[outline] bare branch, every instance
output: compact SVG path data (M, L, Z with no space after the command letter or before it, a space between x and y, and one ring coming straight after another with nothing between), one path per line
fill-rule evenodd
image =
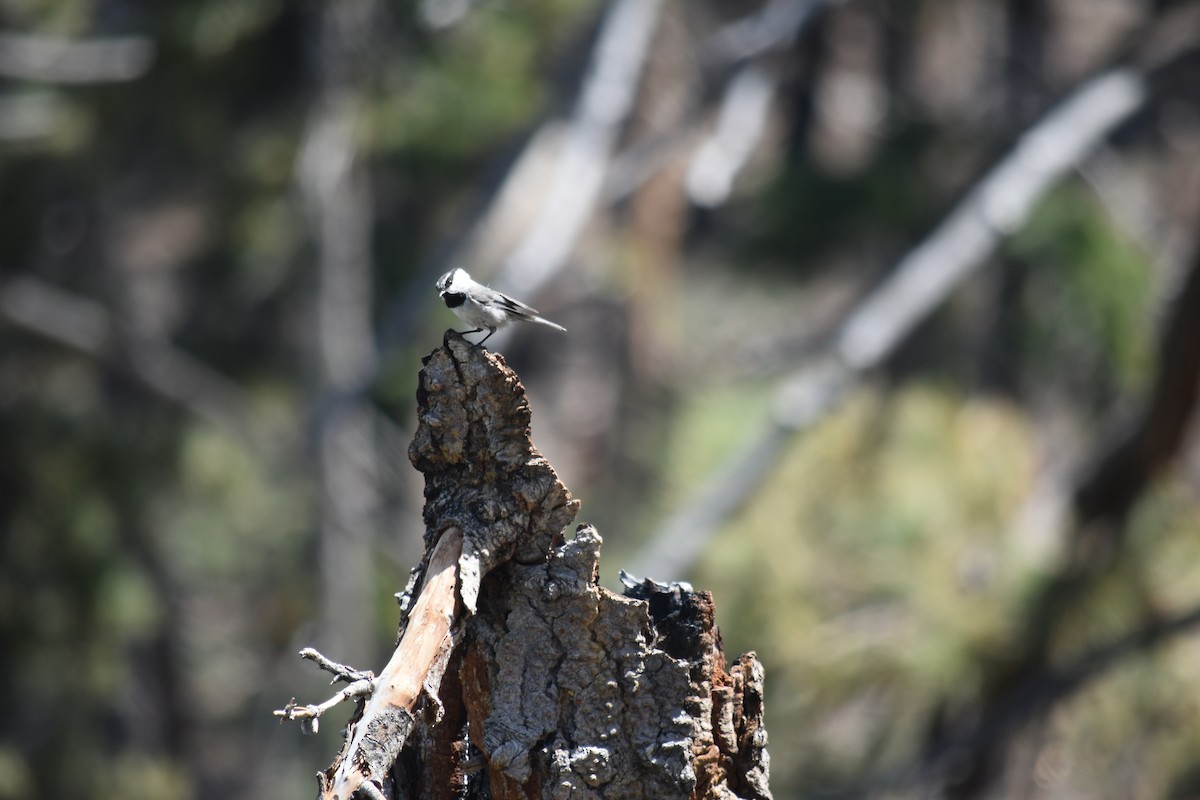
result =
M837 4L843 0L772 0L758 11L725 26L712 37L706 50L710 57L731 62L753 58L788 44L811 17L826 6Z
M82 84L129 81L139 77L148 70L155 56L155 45L149 38L142 36L127 36L87 39L67 39L45 35L5 32L0 34L0 78L67 84Z
M684 185L690 199L695 205L712 208L723 204L729 197L735 178L753 153L766 124L776 86L775 76L763 68L752 65L740 68L729 83L712 133L698 148L689 166Z
M835 407L852 385L854 377L839 364L827 360L796 374L777 391L775 416L755 439L714 472L690 501L666 521L646 547L632 560L628 571L672 581L686 575L702 554L721 524L737 512L774 469L794 435L816 423Z
M368 670L357 670L329 659L314 648L306 647L301 650L299 654L301 658L313 661L323 670L331 673L334 677L331 683L339 681L353 683L358 681L375 679L374 673Z
M725 86L715 128L691 156L687 185L690 200L700 206L715 207L725 201L734 178L751 154L764 126L778 81L770 66L761 63L766 57L788 45L819 12L843 0L773 0L759 10L721 28L710 37L702 55L715 77L724 80L731 65L737 67ZM703 125L711 110L706 106L692 111L691 118L669 131L637 143L614 158L604 190L605 202L612 205L629 197L655 175L695 144L694 130Z
M112 314L98 302L69 293L37 279L23 276L0 286L0 315L10 323L92 357L117 359L145 386L158 395L180 405L235 438L252 440L257 437L249 428L248 401L239 387L187 353L166 344L132 341L119 348ZM267 442L268 448L288 445Z
M459 528L450 528L443 532L431 554L421 592L416 601L405 632L378 679L360 718L353 723L348 742L336 765L320 775L322 797L330 798L350 798L367 783L374 783L377 788L383 785L412 728L419 700L428 683L431 692L436 693L442 675L432 673L437 662L446 658L452 645L451 628L458 613L458 562L462 553L463 535Z
M559 270L570 255L602 191L615 141L633 104L642 69L658 17L661 0L614 0L599 34L588 73L558 157L550 188L546 191L539 215L503 266L499 282L525 296L531 296Z
M890 278L864 299L843 323L828 353L786 379L776 393L775 411L761 434L729 461L705 487L670 518L629 569L668 580L684 575L718 529L774 469L790 437L817 422L864 372L877 366L897 348L912 329L942 303L973 273L983 267L1001 239L1017 230L1039 198L1144 103L1146 92L1143 78L1128 68L1110 70L1085 83L1020 138L1012 152L997 164L930 235L898 263Z
M321 704L302 706L297 705L294 700L282 709L272 712L275 716L292 721L307 721L304 732L311 735L318 731L317 720L328 710L347 700L370 696L375 688L374 680L362 679L352 683Z
M874 292L853 312L842 327L835 349L852 370L859 371L877 366L920 321L941 304L968 276L985 264L1001 239L1017 231L1046 191L1071 170L1142 104L1147 93L1143 77L1132 70L1119 67L1088 81L1020 138L1015 148L980 181L928 238L901 260L888 280Z
M30 277L21 277L12 280L0 287L0 312L10 323L84 353L95 356L105 355L112 346L112 327L109 312L98 302L66 292L52 285Z

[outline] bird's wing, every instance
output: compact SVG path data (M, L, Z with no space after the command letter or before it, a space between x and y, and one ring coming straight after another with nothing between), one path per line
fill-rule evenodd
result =
M505 294L492 290L495 296L493 299L495 303L518 316L538 315L537 310Z

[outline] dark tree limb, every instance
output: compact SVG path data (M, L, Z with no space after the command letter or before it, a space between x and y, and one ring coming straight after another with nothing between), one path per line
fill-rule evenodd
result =
M530 410L522 384L501 358L449 332L444 345L425 359L418 390L418 429L410 449L411 462L425 475L426 555L413 580L421 585L402 623L398 647L349 726L344 750L320 777L322 797L575 797L668 800L672 798L769 798L762 667L752 653L727 666L720 645L711 595L680 584L632 583L623 597L597 585L600 537L593 527L580 525L568 542L561 535L580 507L529 438ZM361 677L359 672L340 667L334 674Z
M1194 412L1200 392L1200 256L1198 256L1176 297L1171 318L1160 344L1157 372L1147 404L1140 416L1111 446L1099 461L1094 470L1075 492L1075 507L1078 518L1084 522L1100 519L1123 520L1152 477L1177 454Z

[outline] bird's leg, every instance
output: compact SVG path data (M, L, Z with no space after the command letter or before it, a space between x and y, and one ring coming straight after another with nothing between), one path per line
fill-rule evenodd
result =
M461 337L465 339L470 334L482 332L485 329L477 327L477 328L472 329L464 331L460 331L454 330L453 332L457 334ZM470 344L469 339L468 342Z
M477 347L481 347L487 340L489 338L499 329L491 326L488 334L482 339L473 346ZM479 329L480 331L483 329Z

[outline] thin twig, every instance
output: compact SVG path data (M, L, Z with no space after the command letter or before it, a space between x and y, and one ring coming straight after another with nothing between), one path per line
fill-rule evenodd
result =
M300 657L314 662L323 670L331 673L334 677L331 683L339 681L350 683L363 680L371 680L375 677L373 672L366 670L358 670L334 661L325 656L312 647L306 647L299 652Z
M282 709L273 711L274 716L289 720L301 721L306 720L316 720L328 710L347 700L370 696L375 688L375 681L371 679L360 679L352 683L322 703L301 706L292 701ZM316 726L309 726L309 732L316 733Z

